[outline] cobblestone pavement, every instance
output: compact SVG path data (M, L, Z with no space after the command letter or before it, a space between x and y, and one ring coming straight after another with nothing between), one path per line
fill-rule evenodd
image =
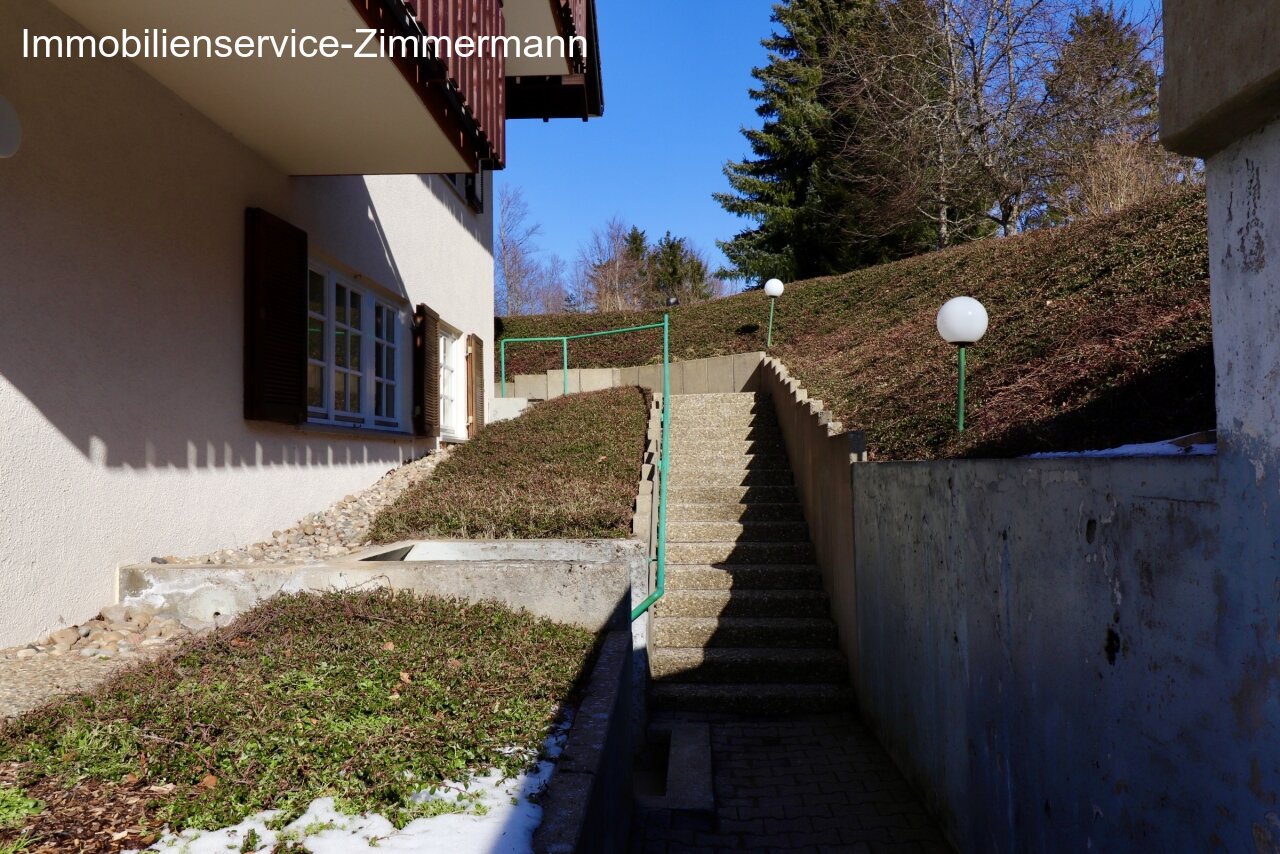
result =
M660 811L636 815L632 831L633 854L677 854L681 852L895 852L952 852L939 829L883 749L863 726L850 718L831 716L769 719L681 714L678 719L710 722L716 808L713 815Z

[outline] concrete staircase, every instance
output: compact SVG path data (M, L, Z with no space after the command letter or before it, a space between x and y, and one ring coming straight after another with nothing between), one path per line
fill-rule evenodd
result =
M671 403L671 477L668 494L667 592L652 610L652 707L676 711L792 712L830 711L850 704L845 660L836 648L836 628L831 618L771 401L750 393L675 396Z

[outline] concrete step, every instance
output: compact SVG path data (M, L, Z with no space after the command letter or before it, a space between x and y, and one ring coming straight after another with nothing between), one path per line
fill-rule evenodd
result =
M668 501L672 504L758 504L797 503L797 494L793 486L700 486L687 484L677 485L673 482L669 487Z
M677 564L802 564L815 562L815 551L810 542L784 543L737 542L722 542L718 543L667 543L666 562Z
M710 468L680 465L673 461L670 468L671 484L672 489L679 483L692 484L703 486L790 486L794 481L791 469L771 470L750 470L726 468Z
M806 542L810 539L807 526L803 521L727 522L714 521L686 522L674 522L668 516L667 543L712 542Z
M725 503L721 504L669 504L667 517L669 523L682 522L745 522L768 521L804 521L803 506L797 503L762 503L750 504Z
M829 617L830 612L826 594L819 590L747 590L743 589L721 590L693 590L675 589L669 582L666 594L653 605L655 617Z
M803 564L795 565L751 565L747 564L699 565L684 565L668 564L666 571L666 582L669 589L690 590L754 590L777 589L798 590L803 589L822 590L822 580L816 566Z
M710 452L717 454L738 455L761 454L786 454L785 446L781 440L753 440L711 435L705 438L687 439L677 444L673 441L671 454Z
M785 454L746 454L729 451L722 452L673 450L670 456L671 468L713 468L725 470L790 470L789 460Z
M731 411L747 410L762 406L772 407L771 397L750 393L728 393L724 394L710 394L672 395L673 412L677 410L720 411Z
M673 450L682 446L682 443L692 443L708 441L758 441L779 443L783 441L779 427L775 424L750 422L734 424L708 424L700 422L681 426L671 425L670 433Z
M702 648L706 647L727 648L739 647L762 648L832 648L837 640L835 625L829 618L793 618L697 617L655 617L652 622L653 648Z
M834 649L711 648L707 649L657 649L650 662L651 674L655 681L666 683L840 683L847 678L847 664L844 656Z
M662 683L652 685L650 692L651 709L659 710L697 712L731 712L765 715L843 711L852 707L852 693L846 684L764 684L748 683L731 685L696 683Z
M694 410L677 408L672 410L669 423L672 428L711 427L724 427L732 425L757 425L777 427L778 423L776 414L771 407L760 407L749 411L738 411Z

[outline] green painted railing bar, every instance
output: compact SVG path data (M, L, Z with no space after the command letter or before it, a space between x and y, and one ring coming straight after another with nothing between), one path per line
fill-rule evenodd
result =
M665 572L668 487L670 460L669 424L672 405L670 390L670 314L664 314L662 322L623 328L564 336L536 337L504 339L500 341L500 372L502 397L506 398L506 348L509 343L540 343L561 342L564 394L569 394L568 367L568 344L572 340L622 334L660 328L663 332L663 404L661 438L662 447L658 467L659 481L659 500L655 581L655 590L632 611L632 621L638 618L665 594Z
M631 617L633 621L641 616L665 594L666 523L669 471L670 463L669 422L672 405L670 392L669 349L669 315L664 315L663 326L663 402L662 425L662 446L659 465L659 511L655 582L655 590L639 605L633 609Z
M560 342L562 347L563 390L566 395L569 391L568 372L568 341L634 332L660 328L664 329L664 353L668 348L665 337L669 328L668 315L664 315L664 322L658 323L564 336L513 338L500 340L500 367L501 395L504 399L507 395L505 360L507 344L520 343L541 343Z
M959 346L959 376L958 399L958 432L963 432L965 428L966 356L966 348L963 346Z
M563 394L569 395L568 353L568 337L562 342L563 364L562 376L563 382Z

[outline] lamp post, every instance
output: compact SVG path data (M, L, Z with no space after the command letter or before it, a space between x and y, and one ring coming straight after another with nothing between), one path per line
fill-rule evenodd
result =
M782 281L778 279L774 278L767 281L764 287L764 291L770 299L770 307L767 342L767 349L771 346L774 312L777 298L783 294L785 289Z
M989 319L984 306L974 298L962 296L950 299L940 308L936 323L939 334L945 341L958 347L959 353L959 376L957 424L959 433L965 430L965 404L966 348L980 340L987 330Z

